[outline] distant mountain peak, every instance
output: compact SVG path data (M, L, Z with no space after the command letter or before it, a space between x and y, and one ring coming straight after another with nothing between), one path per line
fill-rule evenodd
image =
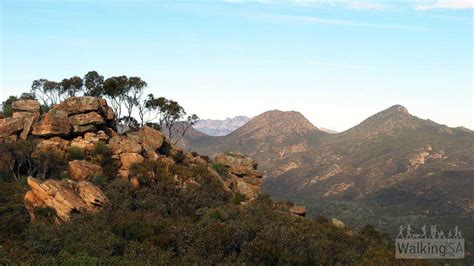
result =
M211 136L224 136L234 131L249 121L251 118L244 116L237 116L232 118L227 118L224 120L206 119L200 120L197 124L193 126L196 130L202 132Z

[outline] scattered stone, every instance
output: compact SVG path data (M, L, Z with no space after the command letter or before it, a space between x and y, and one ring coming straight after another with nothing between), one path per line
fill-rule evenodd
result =
M289 212L295 215L305 217L306 213L305 207L303 206L294 205L293 207L289 208Z
M330 223L331 221L331 224L335 226L337 228L344 229L346 226L342 221L336 218L331 218Z

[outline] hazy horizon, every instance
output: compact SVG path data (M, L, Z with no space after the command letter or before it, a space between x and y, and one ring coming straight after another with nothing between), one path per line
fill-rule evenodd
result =
M29 1L1 2L1 43L0 100L29 90L32 80L40 78L58 80L76 75L82 76L90 70L95 70L106 77L116 75L140 76L148 83L150 92L176 100L191 113L195 113L204 119L223 119L240 115L251 117L272 109L299 111L316 126L336 130L340 132L356 125L368 117L395 104L402 104L413 115L453 127L461 126L474 129L472 29L473 9L470 0L438 1L274 1L167 2L139 1L135 3L116 1L106 3L86 0L70 1L41 0Z

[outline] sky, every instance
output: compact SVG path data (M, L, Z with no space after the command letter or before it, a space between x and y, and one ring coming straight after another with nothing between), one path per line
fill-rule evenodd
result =
M202 118L222 119L239 115L254 116L272 109L299 111L317 126L342 131L356 125L369 116L396 104L404 105L411 114L453 127L462 126L474 129L474 106L473 83L474 66L473 43L473 0L339 1L308 0L214 1L162 1L140 0L135 1L49 0L0 0L0 36L0 100L29 90L33 79L44 78L57 81L76 75L82 76L90 70L95 70L106 77L117 75L138 76L147 81L149 92L178 101L190 113L196 113Z

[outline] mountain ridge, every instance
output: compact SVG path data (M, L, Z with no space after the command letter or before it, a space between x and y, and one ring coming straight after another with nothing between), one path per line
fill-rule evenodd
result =
M329 212L333 216L358 223L362 220L374 224L387 227L382 229L392 232L397 229L388 227L395 221L400 223L414 214L424 214L417 221L440 220L452 225L456 220L474 223L474 197L467 192L474 190L474 184L467 179L466 172L474 171L474 132L460 128L452 128L426 119L422 119L410 114L406 108L400 105L394 105L367 118L357 125L341 133L331 134L321 131L298 112L283 112L273 110L262 114L227 136L217 138L209 137L202 143L199 138L190 143L189 147L201 153L210 154L225 151L239 151L250 155L256 159L265 175L263 189L271 196L280 200L291 200L306 205L310 213ZM432 183L431 189L438 192L447 189L452 193L443 196L443 200L433 204L436 193L426 193L429 186L424 183L431 179L437 181ZM353 217L357 209L366 212L383 209L380 213L357 219ZM340 204L356 205L353 211L338 212ZM390 200L401 195L410 195L403 204ZM401 206L414 209L405 213L401 212ZM448 202L456 202L455 207ZM458 210L447 216L452 210ZM463 185L450 184L456 182Z

